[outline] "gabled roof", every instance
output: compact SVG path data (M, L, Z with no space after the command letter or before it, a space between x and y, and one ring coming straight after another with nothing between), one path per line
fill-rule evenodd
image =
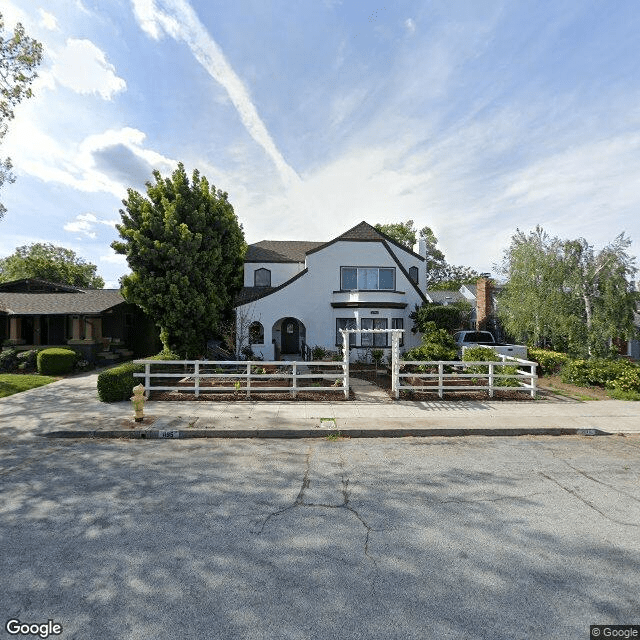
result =
M5 313L11 315L49 315L84 314L92 315L99 314L126 301L118 289L99 289L91 290L76 289L72 292L34 293L19 293L0 291L0 313Z
M247 252L245 258L245 262L252 263L265 263L269 262L276 263L304 263L307 252L325 243L322 242L302 241L284 241L264 240L248 246Z
M409 249L405 246L389 236L379 231L365 221L363 221L334 239L307 251L308 254L321 250L325 247L340 241L369 242L386 242L392 244L408 253L423 262L425 258Z

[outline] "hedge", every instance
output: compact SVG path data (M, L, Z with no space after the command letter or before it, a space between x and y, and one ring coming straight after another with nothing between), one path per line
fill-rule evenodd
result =
M570 361L563 367L562 374L562 381L580 386L612 386L615 380L624 377L628 373L638 369L638 367L630 362L625 360L617 360L597 359L595 358L588 360L581 359Z
M77 357L76 352L72 350L60 348L49 348L38 352L37 359L37 365L38 373L42 375L63 375L71 372Z
M538 348L528 348L528 357L538 363L538 375L551 375L559 373L563 366L567 364L569 360L569 356L565 353Z
M141 379L134 377L133 373L140 373L144 372L144 365L135 364L132 362L128 362L104 371L98 375L97 386L98 394L101 401L106 402L115 402L127 400L131 399L133 387L141 383ZM164 351L156 355L145 359L168 360L177 360L180 358L175 354Z
M140 383L140 379L134 378L133 374L137 372L141 373L145 370L143 365L137 365L129 362L101 372L98 376L97 387L99 397L102 402L116 402L130 399L132 395L132 389Z

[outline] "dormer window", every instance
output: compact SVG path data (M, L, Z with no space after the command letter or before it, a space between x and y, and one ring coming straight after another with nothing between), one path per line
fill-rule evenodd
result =
M418 267L413 266L409 268L409 275L411 280L416 284L418 284L419 272Z
M254 271L254 287L271 287L271 270L264 268L259 268Z

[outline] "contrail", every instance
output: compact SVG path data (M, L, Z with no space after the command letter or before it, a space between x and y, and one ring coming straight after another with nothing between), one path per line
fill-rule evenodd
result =
M175 39L186 43L198 61L216 81L224 87L237 111L243 124L251 136L266 152L275 164L286 187L290 187L300 183L300 178L280 153L258 113L245 86L227 61L221 49L211 37L191 6L186 0L132 0L134 12L142 29L155 39L160 39L163 32Z

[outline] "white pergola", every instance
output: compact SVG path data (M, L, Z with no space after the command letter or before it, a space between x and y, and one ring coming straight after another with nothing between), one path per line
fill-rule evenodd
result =
M400 355L399 350L400 336L406 331L403 329L340 329L343 340L343 356L344 370L346 375L345 386L348 390L349 384L349 334L391 334L391 364L392 392L396 391L395 387L399 368L399 359Z

